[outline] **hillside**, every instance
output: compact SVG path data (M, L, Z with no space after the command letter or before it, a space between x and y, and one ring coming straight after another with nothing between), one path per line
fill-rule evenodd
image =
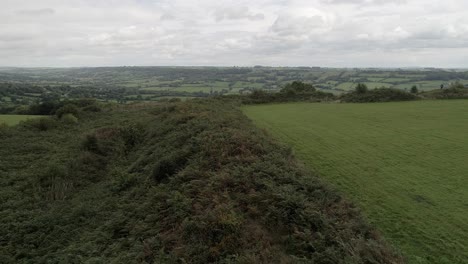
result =
M16 127L0 127L0 252L1 260L12 263L289 263L404 263L402 259L365 220L357 208L301 166L287 147L280 145L254 126L236 107L227 102L205 100L180 103L137 104L124 106L100 106L102 111L87 111L86 107L78 109L78 124L75 119L54 120L50 118L29 120Z

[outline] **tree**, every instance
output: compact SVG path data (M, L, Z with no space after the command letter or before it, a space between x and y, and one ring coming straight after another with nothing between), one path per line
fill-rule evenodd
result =
M415 94L418 93L418 89L416 85L413 85L411 89L411 93Z
M355 92L359 94L362 94L367 92L368 90L368 86L367 88L366 84L360 83L358 83L355 89Z
M281 89L281 93L284 93L289 95L300 94L305 94L312 93L316 91L315 87L311 84L306 83L299 81L295 81L291 83L286 85L285 87Z

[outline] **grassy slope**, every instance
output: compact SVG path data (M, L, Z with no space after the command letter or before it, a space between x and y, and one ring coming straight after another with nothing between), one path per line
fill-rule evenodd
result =
M0 124L5 123L3 124L11 125L15 125L22 121L33 118L41 117L42 116L32 115L0 115Z
M323 176L327 178L361 205L373 223L377 226L410 257L411 263L468 263L468 180L466 176L468 171L468 101L426 101L399 103L367 104L309 104L305 103L255 106L245 108L245 113L261 127L266 128L283 141L292 145L301 159Z
M163 103L155 105L129 105L96 113L80 114L80 124L58 126L45 131L34 130L30 125L0 129L0 259L9 263L220 263L403 263L361 217L359 210L322 184L318 179L298 166L289 149L276 144L243 116L241 112L225 103L205 101L181 103Z

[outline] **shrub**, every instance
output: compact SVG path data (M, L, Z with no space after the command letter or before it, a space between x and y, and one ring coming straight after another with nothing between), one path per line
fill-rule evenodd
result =
M89 112L100 112L102 111L101 107L100 107L96 104L91 104L93 105L89 105L81 109L84 111Z
M343 95L339 98L343 101L348 102L364 103L369 102L382 102L399 101L403 101L416 100L417 98L415 95L402 90L390 88L378 88L373 90L369 90L363 93L362 90L359 93L357 90Z
M457 82L449 86L449 88L440 90L440 89L435 90L422 93L422 96L426 98L439 99L468 99L468 88L466 88L461 84Z
M97 103L96 99L92 98L81 98L83 99L79 99L71 101L70 102L70 103L76 105L78 107L87 107L92 106L97 104Z
M87 151L89 151L93 153L100 154L101 152L101 151L98 144L98 140L95 134L87 134L82 142L82 148Z
M75 116L77 116L79 112L79 109L73 104L67 104L58 109L55 113L58 118L61 118L63 115L68 114L72 114Z
M465 86L459 82L458 81L456 82L451 84L448 89L458 90L465 89Z
M119 130L120 135L123 140L125 148L125 151L128 151L143 141L145 132L144 126L142 124L132 123L127 123L120 127Z
M418 93L418 89L416 85L412 86L412 87L410 92L414 94L417 94Z
M47 200L62 200L69 196L70 192L73 188L73 181L69 178L67 170L64 166L55 164L51 164L46 167L44 171L39 173L37 176L36 190L39 196L43 197Z
M111 187L112 191L116 192L120 192L125 190L136 184L137 180L137 179L134 174L129 174L126 170L121 168L119 169L114 168L114 169L109 172L109 174L112 180L112 184Z
M58 126L58 122L56 120L49 117L44 117L40 118L34 118L23 121L21 121L19 125L25 128L34 129L41 131L46 131L57 127Z
M5 123L0 123L0 137L5 136L6 136L10 133L8 133L9 126Z
M76 124L78 123L78 119L72 114L71 113L67 113L67 114L62 115L61 120L63 123L68 124Z
M187 153L180 151L176 151L164 157L159 160L154 167L152 172L153 178L158 184L162 182L176 173L184 167L187 161Z
M255 90L250 94L246 96L240 96L242 103L247 104L269 103L276 102L283 102L306 101L315 102L325 100L334 100L335 96L331 93L327 93L322 91L317 91L313 85L297 81L288 84L277 93L268 92L263 90Z

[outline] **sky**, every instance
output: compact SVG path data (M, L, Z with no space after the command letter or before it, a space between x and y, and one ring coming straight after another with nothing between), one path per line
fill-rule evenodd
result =
M0 66L33 67L129 66L310 66L335 67L413 67L468 68L468 1L464 0L250 0L225 1L221 0L7 0L0 0Z

